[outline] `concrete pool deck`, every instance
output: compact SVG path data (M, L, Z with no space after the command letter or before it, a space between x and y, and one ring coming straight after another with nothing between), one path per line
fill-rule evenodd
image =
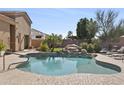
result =
M115 84L117 85L124 84L124 62L123 64L122 60L116 60L110 57L104 55L98 54L98 56L96 58L97 60L105 62L114 64L120 66L122 71L120 73L116 74L109 74L111 75L105 74L89 74L85 73L79 74L73 74L61 76L50 76L40 75L28 72L26 72L16 69L12 69L8 71L0 72L0 84L3 85L12 85L10 84L19 85L29 85L33 84L33 85L37 84L40 85L44 85L48 84L51 85L55 84L64 85L68 84L69 85L104 85ZM13 63L28 60L25 58L20 58L19 55L11 54L6 56L6 68L7 68L9 64ZM17 53L25 55L23 54L38 52L34 50L30 50L28 51L19 52ZM0 70L2 70L2 59L0 56Z

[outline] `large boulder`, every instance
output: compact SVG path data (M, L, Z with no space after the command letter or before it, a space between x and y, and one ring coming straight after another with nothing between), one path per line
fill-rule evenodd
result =
M68 44L63 50L68 53L73 54L77 54L75 53L80 54L78 53L83 54L87 54L87 50L85 49L81 49L78 45L74 44Z
M79 52L80 51L80 47L77 45L73 44L69 44L65 47L65 51L74 52Z
M120 53L124 53L124 46L123 46L117 51Z
M87 54L88 53L86 49L81 49L81 53L83 54Z

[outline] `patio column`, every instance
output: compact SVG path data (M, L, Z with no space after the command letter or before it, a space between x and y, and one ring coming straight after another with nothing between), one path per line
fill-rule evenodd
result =
M5 69L5 53L3 56L3 72Z
M15 51L16 49L15 50L16 46L16 41L15 38L16 40L15 30L15 26L14 25L10 25L10 50Z

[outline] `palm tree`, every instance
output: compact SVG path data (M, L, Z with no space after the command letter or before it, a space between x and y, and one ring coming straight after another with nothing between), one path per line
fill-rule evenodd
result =
M59 37L57 34L53 34L53 33L47 37L46 41L52 53L54 50L54 49L56 46L61 44L62 42L62 36L61 38L59 34Z

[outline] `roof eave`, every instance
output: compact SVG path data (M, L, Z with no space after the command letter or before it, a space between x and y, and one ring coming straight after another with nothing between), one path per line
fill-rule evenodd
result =
M4 21L10 24L15 25L16 23L14 20L8 17L1 14L0 15L0 20Z

